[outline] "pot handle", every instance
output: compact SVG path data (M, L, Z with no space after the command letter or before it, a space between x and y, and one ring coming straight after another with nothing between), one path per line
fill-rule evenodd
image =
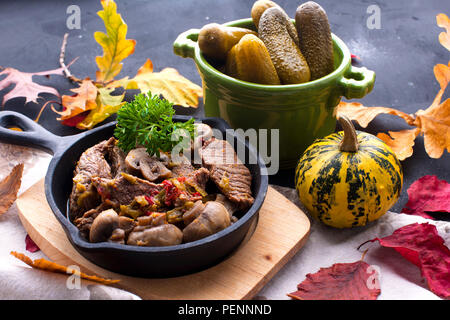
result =
M362 98L370 92L373 88L376 76L374 71L369 70L364 67L359 67L351 66L345 74L338 82L343 92L343 96L348 99Z
M21 113L10 111L0 111L0 141L7 143L38 148L50 153L53 154L59 149L64 138L53 134L37 123Z
M194 58L196 42L197 42L200 29L190 29L180 34L174 42L173 45L173 49L175 54L184 58Z

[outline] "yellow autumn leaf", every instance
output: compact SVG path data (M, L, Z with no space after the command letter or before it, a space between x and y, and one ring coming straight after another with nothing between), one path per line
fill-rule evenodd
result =
M202 88L179 74L177 70L173 68L166 68L159 72L153 72L153 64L149 58L142 67L138 71L135 77L131 79L126 77L120 80L115 81L110 84L110 87L122 87L126 89L139 89L140 91L145 93L150 91L154 94L162 95L167 100L175 105L179 105L185 107L197 107L199 97L202 97Z
M106 30L106 34L98 31L94 33L94 38L103 47L103 56L96 57L96 62L99 69L96 74L97 81L102 82L108 82L114 79L120 72L122 68L122 64L121 61L134 53L136 41L131 39L126 39L127 30L127 26L122 19L121 15L117 13L117 7L115 2L111 0L102 0L101 3L104 9L97 13L104 22Z

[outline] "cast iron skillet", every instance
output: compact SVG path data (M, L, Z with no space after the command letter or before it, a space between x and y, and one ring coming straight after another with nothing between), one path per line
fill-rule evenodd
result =
M53 134L20 113L3 110L0 114L0 141L20 145L38 148L53 154L45 179L45 192L47 200L55 216L62 226L69 240L79 253L92 262L102 267L118 273L143 277L164 277L177 276L203 270L225 259L242 241L248 232L250 227L257 217L265 197L268 186L268 177L265 173L266 167L255 149L246 141L231 133L236 146L244 147L246 151L246 159L257 159L257 164L246 164L252 175L252 191L255 197L255 202L246 213L241 216L237 222L225 229L206 238L189 243L166 247L141 247L104 242L100 243L90 243L82 238L78 230L67 218L67 205L69 196L71 192L74 168L81 154L88 148L112 136L115 126L115 122L108 123L100 127L76 135L61 137ZM217 118L204 118L199 120L223 132L230 127L224 120ZM185 121L190 118L186 116L174 116L175 121ZM13 127L20 127L23 132L6 129Z

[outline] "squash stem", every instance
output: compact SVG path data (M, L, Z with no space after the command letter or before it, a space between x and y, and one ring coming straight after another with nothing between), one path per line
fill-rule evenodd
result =
M344 136L339 145L339 150L345 152L357 152L359 147L356 131L350 119L344 115L340 115L338 119L338 120L342 127L344 132Z

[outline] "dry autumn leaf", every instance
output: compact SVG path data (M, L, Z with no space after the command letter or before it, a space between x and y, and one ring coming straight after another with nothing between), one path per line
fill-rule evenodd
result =
M101 122L117 112L125 102L123 101L125 94L115 96L110 94L115 90L112 88L98 88L98 95L96 99L96 107L90 111L88 115L81 122L77 123L76 127L80 129L91 129L97 124Z
M176 69L170 68L166 68L159 72L153 72L153 64L149 58L145 63L138 71L135 77L131 79L127 77L111 83L109 87L122 87L126 89L138 89L144 93L151 91L154 94L161 95L167 100L176 105L179 105L185 107L197 107L198 103L198 98L202 96L202 88L180 75Z
M406 259L419 267L422 275L426 280L431 291L442 298L450 298L450 250L445 244L443 238L439 235L435 226L428 223L419 224L415 223L400 228L394 231L390 236L368 240L371 242L378 241L381 246L395 249L398 252Z
M406 130L402 130L397 132L389 131L388 134L382 133L377 134L377 137L384 141L395 153L399 160L403 160L409 157L413 154L413 147L415 143L415 140L420 131L419 127L414 129Z
M8 100L19 97L25 97L25 104L32 102L36 103L41 93L50 93L60 98L58 91L52 87L40 85L34 82L33 81L33 76L45 76L47 77L51 75L63 75L63 68L40 72L31 73L23 72L13 68L4 68L0 75L6 75L6 77L0 81L0 90L5 89L11 85L15 86L7 93L3 97L2 103L3 107Z
M96 99L97 97L97 88L89 78L83 80L78 88L72 89L70 90L75 93L73 96L63 95L62 100L63 112L54 111L61 116L57 120L63 121L73 117L82 113L93 109L97 107Z
M437 25L442 28L446 28L446 32L441 32L439 35L439 40L442 45L450 51L450 21L446 14L440 13L442 14L438 14L436 19L437 21Z
M0 215L6 212L15 201L17 197L17 193L20 188L24 165L22 164L17 164L13 169L9 175L0 182Z
M434 217L429 213L450 213L450 183L444 180L439 180L435 175L425 175L411 184L407 191L408 195L408 201L405 206L400 212L403 213L421 216L425 218L434 220Z
M120 14L117 13L117 6L114 1L108 0L102 0L101 3L103 7L103 10L97 13L104 22L106 30L106 34L102 32L95 32L94 36L96 41L102 46L104 54L95 58L99 69L96 74L97 81L106 83L114 79L120 72L122 68L122 61L130 55L134 53L136 41L131 39L126 39L127 30L127 26L122 19Z
M289 297L301 300L376 300L380 293L378 275L375 269L371 270L370 265L361 260L353 263L337 263L328 268L321 268L317 273L311 274L307 274L305 280L297 286L297 291L288 294Z
M440 89L433 102L426 110L418 110L413 116L393 108L381 107L366 107L359 103L351 103L342 101L335 110L336 115L344 114L352 120L356 121L362 127L366 127L374 118L380 114L389 114L397 116L405 120L408 125L417 127L412 129L402 130L397 132L389 131L388 134L380 133L376 135L392 148L400 160L404 160L412 155L415 138L419 135L423 135L425 149L428 155L432 158L439 158L443 155L444 151L450 152L450 99L441 102L443 96L450 80L450 61L448 65L442 64L437 64L433 69L435 77L440 85ZM438 25L446 29L446 33L442 32L439 36L439 40L443 46L450 50L450 26L448 17L443 14L438 14L437 19Z
M16 252L12 250L11 255L22 261L28 265L34 268L52 272L66 274L74 274L74 272L70 272L67 267L52 262L45 259L40 259L32 260L27 256L21 253ZM107 285L118 283L121 280L106 279L99 277L86 274L82 272L79 274L80 278L96 282Z

